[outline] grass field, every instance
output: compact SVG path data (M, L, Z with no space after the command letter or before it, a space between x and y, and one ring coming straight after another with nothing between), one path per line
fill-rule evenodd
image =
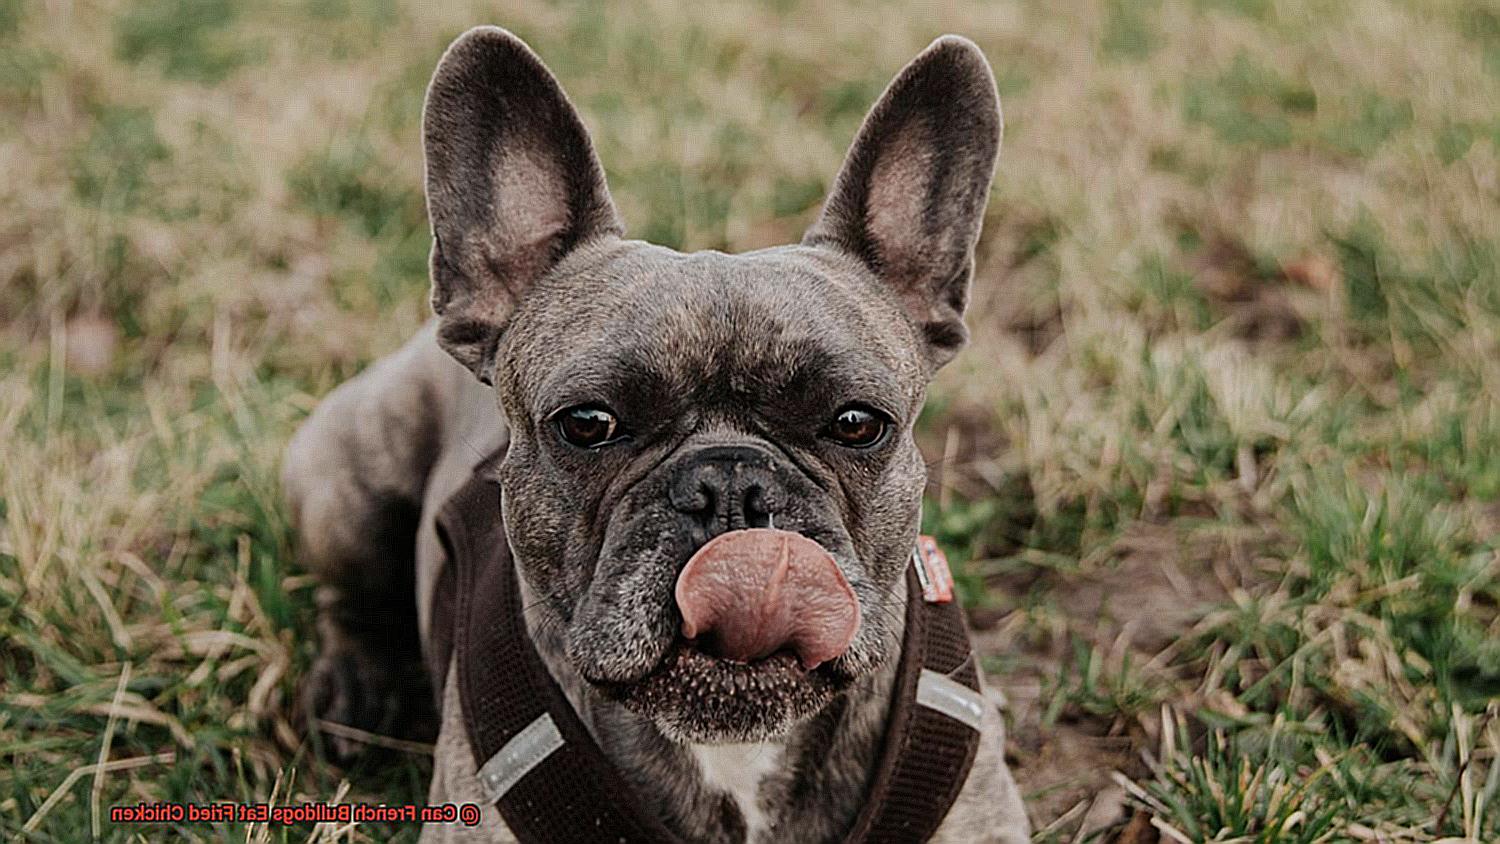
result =
M0 0L0 838L57 842L161 836L164 828L111 826L108 805L160 800L422 799L427 761L401 752L345 772L326 764L294 727L293 694L313 651L311 581L294 566L276 482L280 449L319 396L415 331L428 314L418 125L424 84L445 43L471 23L500 22L530 41L585 113L631 234L681 248L745 249L795 239L810 220L865 109L900 65L942 31L965 33L985 48L998 77L1009 125L980 255L971 348L940 376L920 430L934 478L924 519L956 559L988 666L1010 699L1013 757L1041 841L1131 841L1500 841L1500 88L1500 7L1492 1L1275 0L946 2L915 9L867 2L560 4L407 4L386 0ZM383 839L415 830L179 826L176 834L209 840Z

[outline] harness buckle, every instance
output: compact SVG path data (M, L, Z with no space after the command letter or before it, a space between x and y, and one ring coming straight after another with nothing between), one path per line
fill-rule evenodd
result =
M950 603L954 596L952 575L947 558L932 536L923 535L918 537L912 552L912 563L922 591L924 600L930 603Z

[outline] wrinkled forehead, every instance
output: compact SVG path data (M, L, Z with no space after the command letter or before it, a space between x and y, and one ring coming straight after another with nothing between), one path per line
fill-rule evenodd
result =
M822 250L792 247L738 255L709 252L685 254L644 244L630 244L578 266L563 265L514 320L510 359L526 356L520 387L530 400L546 403L548 391L586 392L629 375L681 396L699 393L764 395L802 389L828 389L830 382L911 405L920 398L924 377L913 329L896 304L858 264Z

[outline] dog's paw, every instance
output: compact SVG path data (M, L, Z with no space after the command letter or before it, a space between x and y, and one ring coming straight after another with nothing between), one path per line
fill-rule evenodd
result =
M421 660L389 656L347 641L327 641L302 683L300 694L302 715L308 733L320 733L326 756L339 763L349 762L385 739L431 742L437 733L437 719Z

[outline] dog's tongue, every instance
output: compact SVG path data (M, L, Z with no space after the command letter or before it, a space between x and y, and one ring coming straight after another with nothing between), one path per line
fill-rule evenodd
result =
M784 648L794 651L808 670L845 652L861 624L859 605L850 586L831 555L813 540L792 532L759 528L722 533L700 548L681 571L674 594L683 618L683 634L721 657L744 663L762 658Z

